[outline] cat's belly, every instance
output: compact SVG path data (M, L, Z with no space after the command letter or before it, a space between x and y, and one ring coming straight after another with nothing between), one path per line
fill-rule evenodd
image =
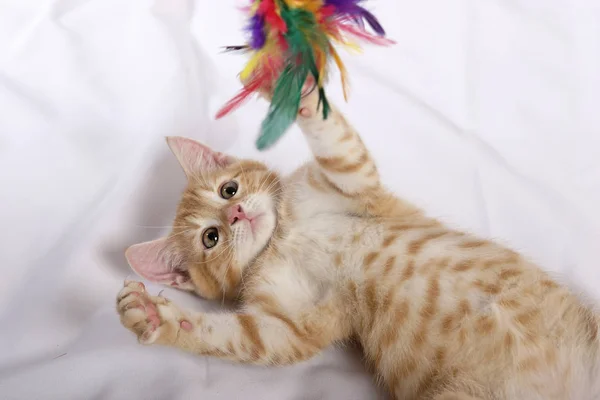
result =
M472 393L485 400L522 399L595 399L588 395L592 381L583 379L598 363L587 354L591 351L598 353L598 321L567 289L557 284L538 268L508 249L430 224L416 225L356 218L339 215L327 215L307 222L311 227L297 225L298 234L290 235L289 248L295 252L302 248L305 254L298 266L311 280L332 288L342 298L370 363L398 399L420 399L445 387Z

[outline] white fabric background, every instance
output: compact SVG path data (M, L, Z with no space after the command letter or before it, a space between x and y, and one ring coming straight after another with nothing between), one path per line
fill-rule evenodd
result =
M182 174L164 142L164 135L182 135L199 139L219 150L257 158L288 172L310 156L296 128L270 151L258 154L253 143L267 104L255 100L226 120L214 121L213 114L239 87L236 77L245 60L240 56L220 54L220 46L241 43L243 19L234 0L0 0L0 337L0 399L46 399L357 399L380 398L355 353L334 348L306 363L279 369L246 367L166 349L142 347L119 324L113 299L130 271L122 254L127 245L165 234L184 182ZM391 49L367 48L362 57L344 54L353 84L350 103L342 104L339 83L330 85L331 97L346 111L377 158L388 186L455 226L506 242L600 301L599 231L600 179L600 3L595 0L373 0L367 3L398 44ZM165 294L200 310L215 306L167 288Z

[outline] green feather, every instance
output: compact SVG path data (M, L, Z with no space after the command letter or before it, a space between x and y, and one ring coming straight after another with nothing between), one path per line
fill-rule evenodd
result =
M304 68L300 68L303 72L291 66L287 66L279 78L276 84L270 108L267 116L262 124L261 134L257 140L256 145L259 150L264 150L272 146L287 130L292 125L296 119L300 104L302 88L308 74L308 70Z
M288 30L285 36L288 46L287 65L276 84L268 114L261 126L261 133L256 143L258 150L264 150L272 146L289 128L295 122L300 105L302 88L309 74L313 76L315 81L319 81L319 71L315 59L314 46L321 48L327 55L329 47L328 39L325 33L319 29L314 15L306 10L295 8L290 8L284 3L280 1L281 16L287 26ZM326 120L330 110L330 107L323 88L319 88L319 106L323 104L323 115Z

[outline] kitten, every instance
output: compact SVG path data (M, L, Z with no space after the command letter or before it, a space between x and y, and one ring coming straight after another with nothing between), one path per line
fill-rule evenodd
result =
M285 178L258 162L238 159L216 152L190 139L171 137L167 141L189 180L169 236L130 247L125 254L132 268L145 279L190 291L209 299L239 299L241 308L235 313L198 313L183 309L164 297L149 295L142 283L127 281L117 297L122 324L137 335L141 343L173 346L194 353L260 365L284 365L308 359L333 343L358 339L370 367L394 398L448 400L562 399L582 400L600 398L599 317L570 291L520 255L497 244L448 228L386 190L381 184L375 163L358 135L336 108L325 121L319 111L316 91L303 99L297 121L314 155L314 160Z

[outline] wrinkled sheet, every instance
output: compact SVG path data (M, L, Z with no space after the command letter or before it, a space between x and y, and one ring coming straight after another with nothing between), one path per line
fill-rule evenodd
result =
M221 53L221 46L242 43L243 19L234 0L0 0L0 398L4 400L157 399L382 399L352 349L331 348L308 362L290 367L271 369L243 366L163 348L141 346L119 323L113 303L125 277L133 277L123 257L123 250L132 243L156 238L166 232L185 181L163 138L169 134L196 138L217 149L262 160L284 171L290 171L310 156L296 127L272 150L259 154L253 144L267 104L253 100L231 117L215 122L213 113L240 88L236 78L245 57ZM600 3L594 0L373 0L367 3L398 43L391 49L367 48L362 56L344 54L352 81L352 97L343 104L339 83L333 80L331 96L355 124L378 160L385 182L398 193L454 226L502 241L530 257L596 301L600 301L599 229L600 181ZM165 295L196 309L213 309L218 306L166 288Z

